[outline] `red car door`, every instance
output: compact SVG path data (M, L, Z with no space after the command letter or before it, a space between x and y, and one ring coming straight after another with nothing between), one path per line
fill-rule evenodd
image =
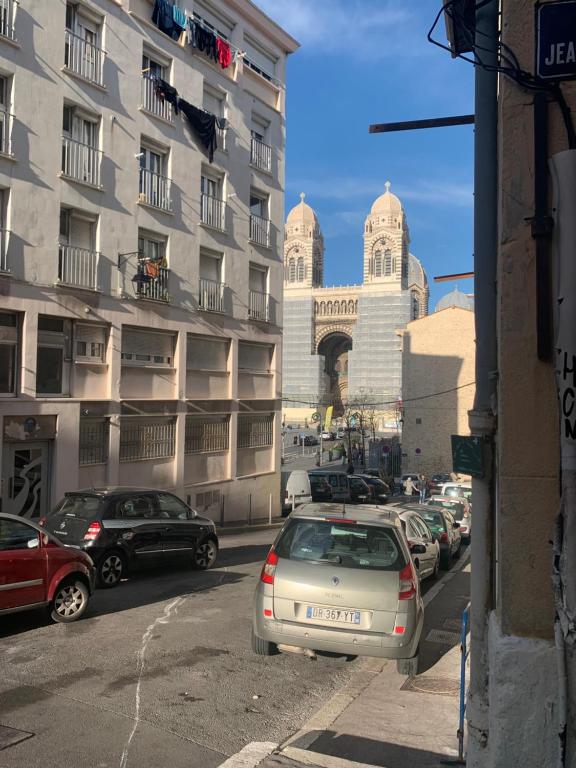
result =
M0 610L46 602L46 557L40 541L41 534L24 520L21 521L6 517L0 517Z

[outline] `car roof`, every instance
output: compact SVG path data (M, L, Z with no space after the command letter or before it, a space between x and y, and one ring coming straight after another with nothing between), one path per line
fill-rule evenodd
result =
M368 504L359 506L355 505L347 505L343 503L318 503L304 504L291 513L290 517L295 519L332 518L352 519L359 523L398 526L400 525L399 517L396 511L383 506Z
M65 492L65 496L78 495L84 495L101 496L105 497L129 493L172 493L169 491L139 486L103 486L99 487L94 487Z

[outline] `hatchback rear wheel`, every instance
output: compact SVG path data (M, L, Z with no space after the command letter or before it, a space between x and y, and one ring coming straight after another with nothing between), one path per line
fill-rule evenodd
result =
M218 553L218 547L215 541L211 539L207 539L199 544L193 556L193 563L194 567L200 570L206 570L211 568L215 564Z
M98 582L101 587L110 588L117 586L121 580L126 570L125 561L122 555L117 552L109 552L104 554L99 563L97 569Z
M278 652L275 644L265 640L256 635L252 628L251 641L251 646L254 653L263 656L269 656L274 655Z
M57 622L64 623L68 623L79 619L85 612L88 605L89 597L89 591L85 583L80 580L66 580L58 586L50 607L50 614L52 619Z

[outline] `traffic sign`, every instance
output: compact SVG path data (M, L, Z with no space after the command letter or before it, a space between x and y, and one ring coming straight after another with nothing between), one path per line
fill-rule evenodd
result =
M535 71L539 78L558 81L576 78L576 0L558 0L554 2L538 3L536 7L536 56Z
M451 437L453 464L453 472L466 474L480 478L484 476L483 442L481 437L477 436L464 436L452 435Z

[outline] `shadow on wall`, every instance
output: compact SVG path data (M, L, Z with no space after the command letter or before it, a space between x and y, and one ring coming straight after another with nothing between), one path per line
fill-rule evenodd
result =
M406 331L403 338L402 383L403 408L402 441L402 472L422 472L428 475L452 471L451 434L458 434L458 417L462 410L462 398L468 389L457 389L464 359L457 356L412 353L410 332ZM436 341L441 352L442 339Z

